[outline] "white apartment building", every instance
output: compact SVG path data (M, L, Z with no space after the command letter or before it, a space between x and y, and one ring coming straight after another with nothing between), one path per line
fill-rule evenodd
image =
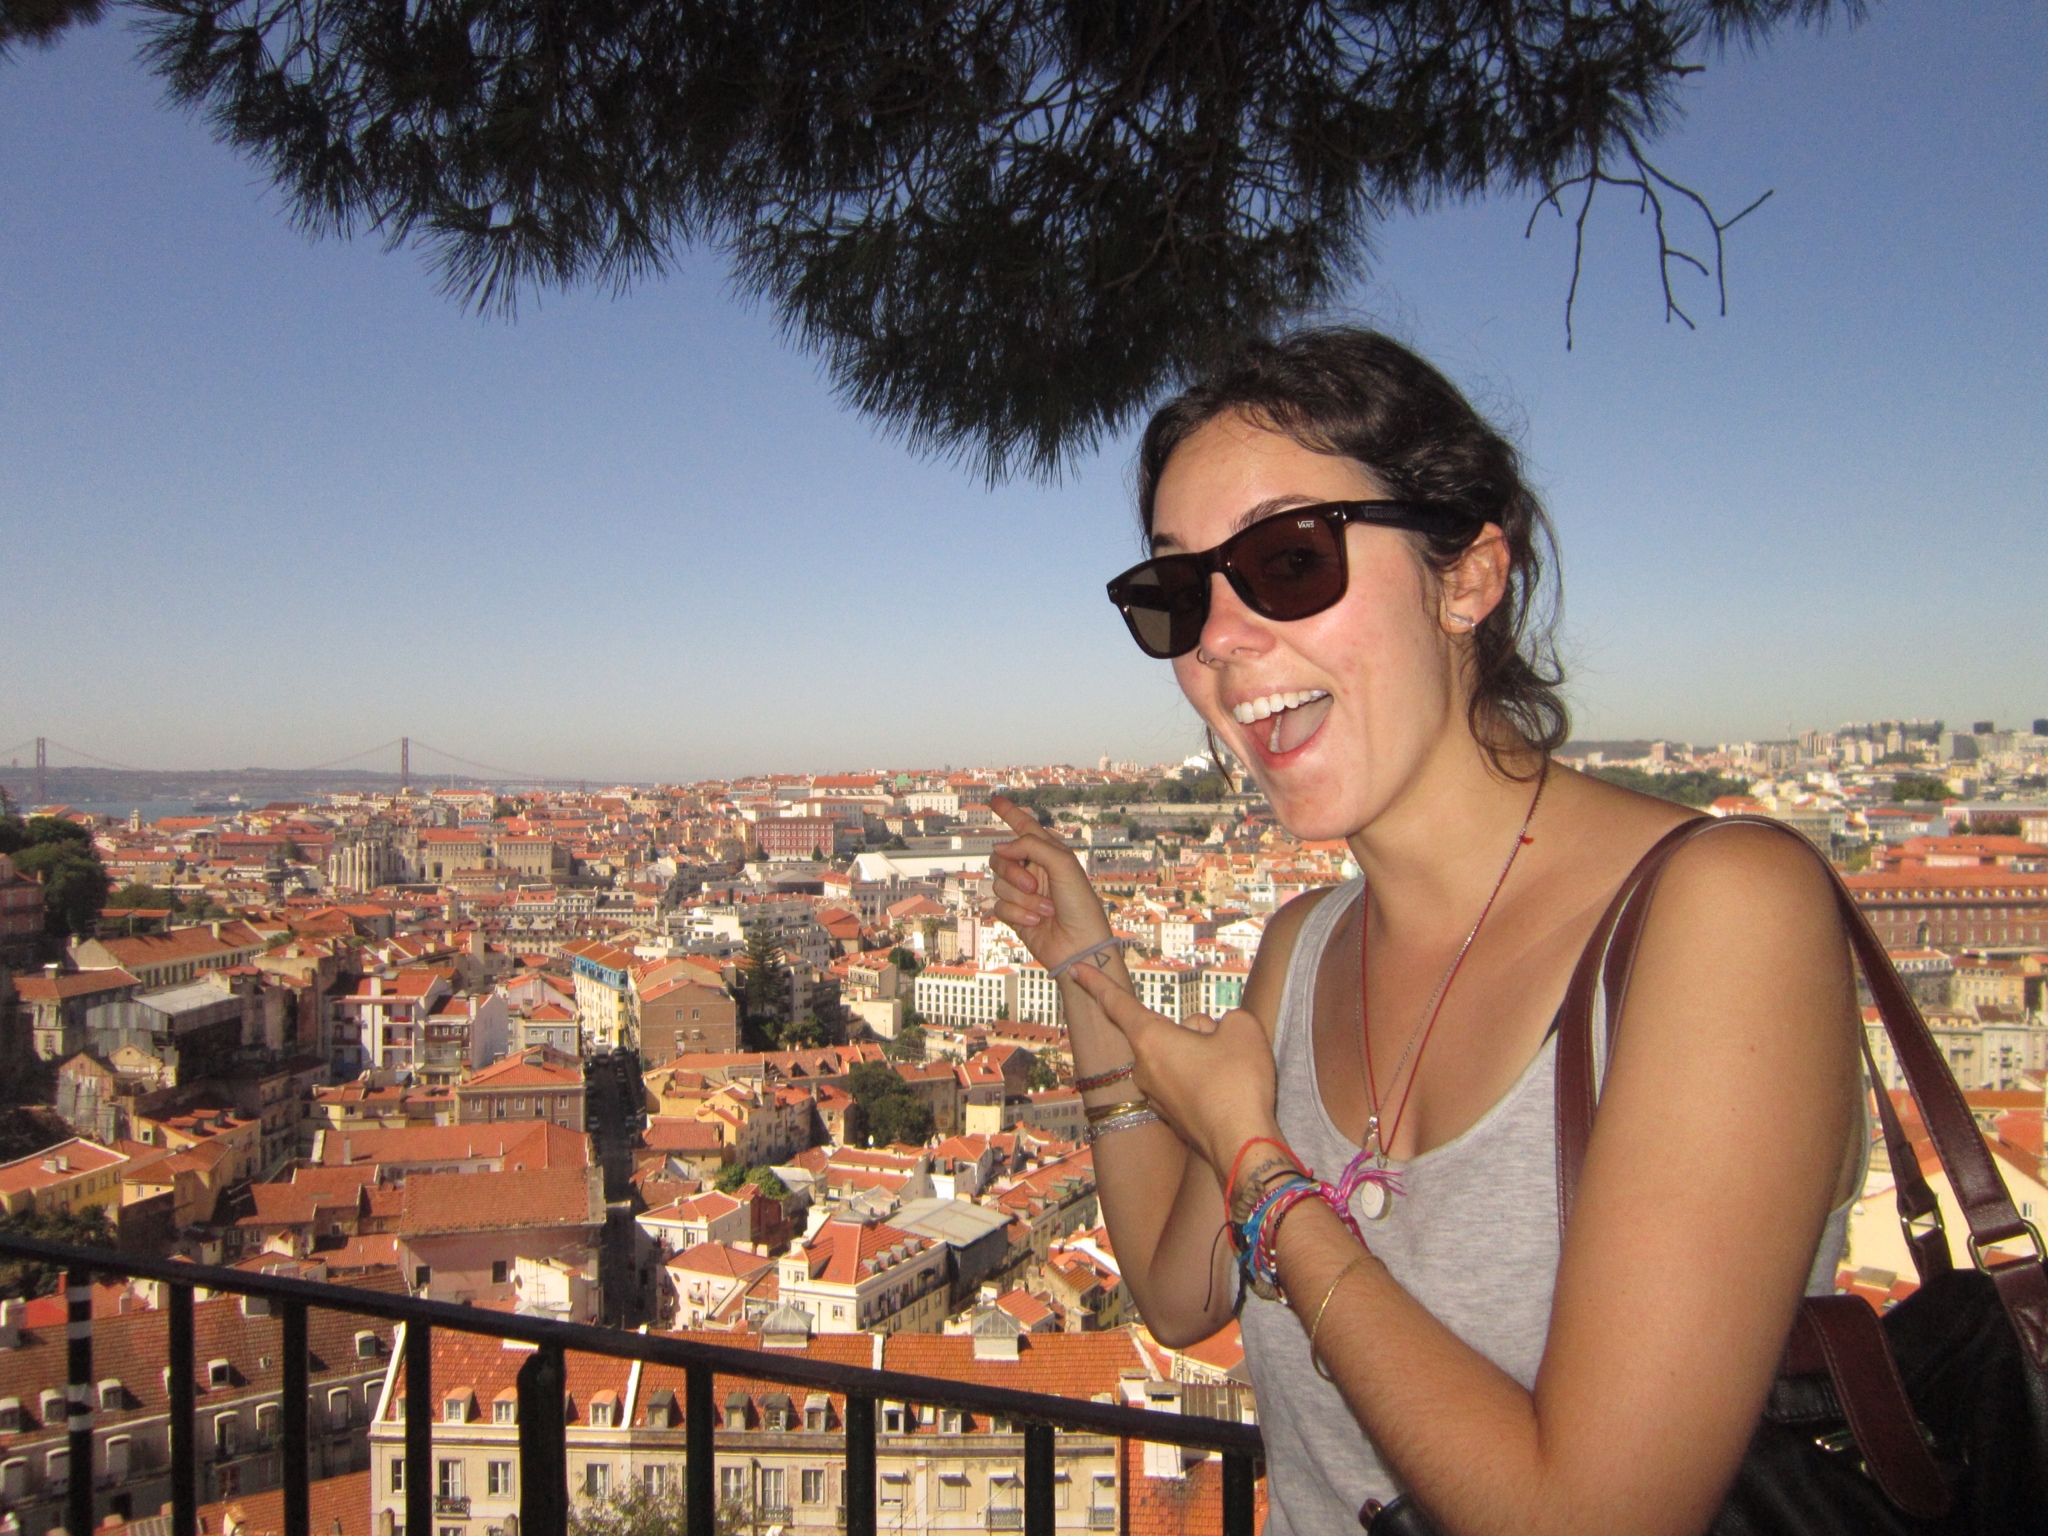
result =
M1014 991L1016 972L1007 966L985 971L972 966L931 965L916 975L913 996L915 1011L927 1022L944 1027L959 1028L992 1023L1007 1010L1014 1017Z
M818 1333L938 1332L947 1316L949 1289L946 1246L881 1223L830 1219L780 1260L779 1303L806 1313Z
M1201 974L1197 967L1188 962L1174 959L1148 959L1127 961L1140 1003L1170 1019L1178 1021L1201 1011Z

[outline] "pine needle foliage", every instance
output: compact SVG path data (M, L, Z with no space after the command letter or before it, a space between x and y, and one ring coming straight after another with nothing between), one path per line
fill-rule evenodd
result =
M1534 192L1539 210L1613 187L1654 213L1669 316L1686 321L1669 274L1688 265L1718 280L1722 220L1643 155L1676 114L1680 83L1722 47L1860 11L1859 0L133 0L147 15L148 55L179 100L204 110L221 136L260 158L308 229L424 245L453 295L506 311L531 291L595 283L617 289L668 270L694 245L723 254L743 295L768 303L788 333L821 356L840 395L924 452L963 460L994 481L1020 471L1051 477L1233 339L1325 307L1367 268L1373 227L1389 215L1485 194ZM1703 256L1675 244L1664 205L1707 220Z

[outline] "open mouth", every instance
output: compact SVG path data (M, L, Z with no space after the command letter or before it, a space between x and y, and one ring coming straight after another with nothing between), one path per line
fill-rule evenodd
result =
M1232 708L1233 717L1239 724L1252 727L1254 738L1273 756L1285 755L1303 746L1316 734L1331 708L1332 698L1326 690L1312 689L1303 691L1282 691L1240 703Z

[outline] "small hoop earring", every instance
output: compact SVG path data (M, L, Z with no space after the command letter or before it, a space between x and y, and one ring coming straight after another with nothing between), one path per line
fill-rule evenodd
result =
M1470 615L1457 612L1451 612L1447 614L1447 619L1465 632L1469 633L1475 629L1478 621Z

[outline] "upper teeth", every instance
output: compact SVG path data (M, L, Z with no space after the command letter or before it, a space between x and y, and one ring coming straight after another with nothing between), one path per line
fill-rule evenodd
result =
M1327 690L1314 689L1297 692L1278 692L1238 704L1232 709L1233 718L1240 724L1248 725L1284 710L1327 697Z

